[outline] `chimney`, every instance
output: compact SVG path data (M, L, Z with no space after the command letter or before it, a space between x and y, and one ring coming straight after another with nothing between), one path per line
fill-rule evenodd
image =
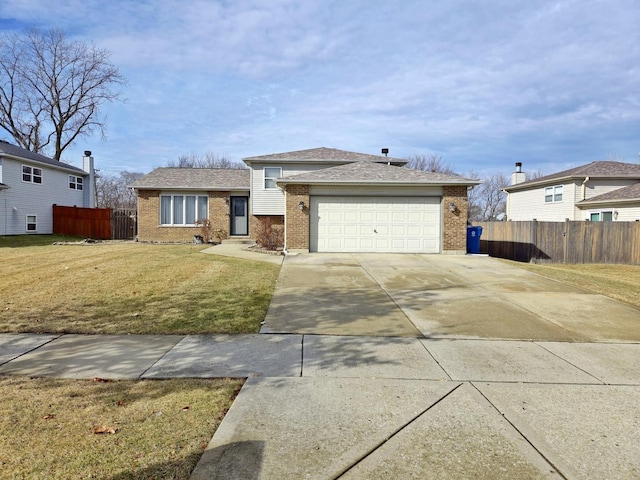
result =
M84 196L85 205L90 208L96 208L97 204L96 174L94 166L94 158L91 156L92 152L87 150L88 151L84 151L83 164L83 170L89 174L88 180L84 186L85 190Z
M524 183L526 180L526 176L524 172L522 172L522 162L516 162L515 167L515 171L512 175L511 180L511 185L515 185L517 184Z

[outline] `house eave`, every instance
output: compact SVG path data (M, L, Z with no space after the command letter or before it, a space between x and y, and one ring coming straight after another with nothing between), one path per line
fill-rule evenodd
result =
M152 186L140 186L132 185L127 188L131 188L137 191L149 190L172 191L200 191L204 192L215 191L246 192L250 190L250 187L233 187L217 186L213 187L197 186L168 186L164 185Z
M276 180L276 184L281 185L286 185L290 184L294 185L341 186L369 186L373 185L378 186L401 187L454 186L474 186L480 184L480 181L474 182L463 181L459 182L447 182L443 181L423 182L391 181L367 181L347 180L343 181L337 180L305 180Z
M526 182L519 184L507 186L502 189L505 193L510 193L514 191L525 190L543 186L563 184L573 182L582 182L587 176L590 181L597 180L640 180L640 176L634 175L570 175L572 176L559 177L547 180Z
M64 165L57 165L40 161L35 159L26 158L18 156L5 153L0 153L0 157L5 158L23 163L30 164L34 164L43 167L54 169L71 173L75 174L77 176L89 176L89 173L77 167L70 165L62 164Z
M313 165L328 165L337 166L358 162L354 160L338 160L316 159L294 160L296 159L262 159L258 158L249 158L243 159L243 162L250 166L253 164L277 164L275 165L286 164ZM366 160L373 163L388 164L396 166L402 166L409 162L405 160L394 160L386 161L383 159L378 160Z
M640 204L640 198L632 198L628 199L620 199L602 200L598 200L594 201L586 200L576 203L577 208L590 208L602 206L608 207L611 206L627 205Z

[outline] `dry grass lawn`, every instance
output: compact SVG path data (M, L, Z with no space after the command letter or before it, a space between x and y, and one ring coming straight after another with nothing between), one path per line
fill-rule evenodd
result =
M610 297L640 308L640 266L636 265L584 264L577 265L563 264L531 264L508 261L512 265L534 272L543 276Z
M242 384L242 380L217 379L213 380L116 381L107 383L92 381L16 378L0 378L0 479L187 479L195 466ZM102 429L107 433L94 433Z
M128 242L110 242L82 245L52 245L53 237L27 239L32 243L46 242L46 245L12 246L20 239L0 238L0 292L0 332L62 333L155 334L256 333L265 316L280 268L276 265L200 253L207 246L197 245L159 245Z

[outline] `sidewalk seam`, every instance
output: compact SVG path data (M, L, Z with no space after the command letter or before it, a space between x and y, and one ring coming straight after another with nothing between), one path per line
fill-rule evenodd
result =
M355 254L352 254L353 259L357 262L360 267L367 275L385 294L389 299L398 309L418 334L416 338L426 338L423 333L415 324L407 314L404 309L400 307L393 297L377 280L369 271L358 259Z
M142 380L148 371L150 370L181 342L191 335L183 335L182 338L168 349L159 357L146 369L137 377L137 379Z
M47 341L37 346L36 346L29 350L25 351L14 357L6 361L7 362L0 363L0 366L6 365L24 356L41 348L46 345L50 344L52 342L61 338L67 334L62 333ZM16 335L22 334L21 332ZM39 333L35 335L40 335ZM48 335L47 333L43 335Z
M598 377L588 371L584 369L564 358L552 351L548 349L538 341L534 341L533 343L540 347L551 354L575 368L583 372L598 381L603 385L607 385L607 383Z
M557 465L535 445L532 442L506 415L476 386L474 382L468 382L495 410L520 436L552 467L564 480L570 480L563 472L558 465Z
M336 475L330 478L332 480L337 480L341 478L351 470L383 446L426 413L445 399L463 385L463 382L460 382L447 393L420 412L381 441L362 455L350 465L343 469Z
M419 339L419 343L420 343L434 361L441 369L443 371L450 381L454 381L451 376L441 364L437 359L430 351L424 341L420 341L422 339Z

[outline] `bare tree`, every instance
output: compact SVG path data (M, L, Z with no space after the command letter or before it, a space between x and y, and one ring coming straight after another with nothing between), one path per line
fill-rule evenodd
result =
M541 169L537 169L526 173L526 180L529 181L536 180L545 176L546 176L546 173L542 170Z
M448 162L443 159L442 155L438 154L417 154L409 157L406 167L411 169L428 172L432 172L455 175L455 172Z
M64 150L80 136L88 135L97 129L104 136L105 118L99 115L101 105L120 99L119 88L125 84L124 78L109 61L110 53L79 41L69 41L62 30L52 29L44 31L33 29L21 34L7 33L0 35L0 127L10 134L20 146L37 153L52 152L51 157L59 161Z
M506 211L506 194L501 190L510 183L503 173L496 173L481 178L482 183L468 190L469 214L469 220L476 221L482 221L499 220ZM470 178L480 179L478 175L472 171L466 176Z
M145 174L138 172L123 171L116 175L108 174L102 174L98 176L96 184L97 198L97 204L98 208L136 208L136 194L128 186L143 176Z
M168 162L167 166L177 168L210 168L233 169L243 169L248 167L242 162L231 160L225 156L209 151L202 154L193 153L179 156L177 160Z

